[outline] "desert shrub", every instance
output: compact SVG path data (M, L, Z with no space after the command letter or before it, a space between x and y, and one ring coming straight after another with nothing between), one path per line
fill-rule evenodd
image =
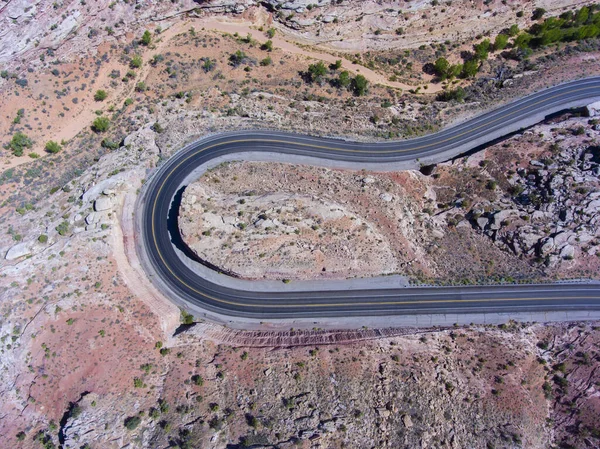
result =
M69 224L67 221L63 221L55 228L59 235L64 236L68 234L69 230Z
M130 67L133 68L139 68L142 66L143 62L143 61L140 55L135 55L131 58L130 63Z
M145 31L142 36L141 40L141 44L146 46L150 45L152 38L150 31L146 30Z
M362 75L356 75L352 82L352 89L356 96L362 96L366 94L367 92L368 86L368 82L366 78Z
M48 141L45 146L45 149L48 153L55 154L61 151L62 148L57 142L53 141Z
M26 135L19 131L12 136L11 140L6 147L12 151L13 155L18 156L22 156L25 148L31 148L33 144L32 140Z
M94 131L98 133L107 131L110 125L110 121L107 117L101 116L95 119L92 125L93 132Z
M261 49L269 52L273 50L273 44L271 40L267 40L264 44L261 45Z
M455 89L451 90L445 90L437 95L436 99L439 101L450 101L455 100L461 102L465 99L466 93L463 88L459 86Z
M94 95L94 100L99 102L104 101L107 97L108 96L106 91L101 89L100 89L96 91Z
M132 416L134 417L129 417L124 420L124 426L129 430L133 430L137 428L141 422L141 418L138 416Z
M239 66L241 64L245 61L247 57L245 53L241 50L237 50L234 54L233 52L229 57L230 64L235 67Z
M321 61L317 62L317 63L309 65L308 69L308 73L309 79L313 82L319 82L322 78L322 77L326 75L328 71L326 65Z

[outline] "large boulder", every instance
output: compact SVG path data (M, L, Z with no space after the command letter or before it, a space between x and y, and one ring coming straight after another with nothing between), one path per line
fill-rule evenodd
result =
M597 101L586 106L587 112L589 117L595 117L600 116L600 101Z
M14 260L31 254L31 248L29 243L22 242L10 248L7 252L5 256L5 260Z
M112 202L110 198L106 196L102 196L95 200L94 207L95 211L101 211L110 210L112 207Z

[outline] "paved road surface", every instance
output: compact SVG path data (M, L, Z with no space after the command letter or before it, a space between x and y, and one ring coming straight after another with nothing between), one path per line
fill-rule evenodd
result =
M227 286L227 276L218 285L206 279L182 262L174 247L179 237L174 218L178 210L171 210L171 220L167 219L174 199L194 169L218 157L236 154L242 160L244 152L279 154L283 162L287 155L308 156L322 160L352 162L360 169L365 164L380 163L381 167L402 161L435 159L436 155L455 155L489 141L498 136L512 132L548 114L573 105L584 105L600 97L600 76L571 82L542 91L435 134L409 140L373 144L312 137L276 132L258 131L221 134L204 139L181 150L161 167L147 185L141 201L141 250L150 272L167 296L185 301L207 311L224 315L249 318L299 318L369 316L405 314L430 314L557 311L566 310L588 311L600 309L600 284L553 284L518 286L385 288L314 291L294 291L282 283L277 291L246 291Z

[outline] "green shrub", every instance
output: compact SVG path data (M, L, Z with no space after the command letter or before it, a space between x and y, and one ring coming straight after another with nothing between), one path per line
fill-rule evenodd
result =
M141 418L138 416L132 416L134 417L129 417L124 420L124 426L129 430L133 430L137 428L141 422Z
M48 141L45 146L45 149L48 153L55 154L61 151L62 148L57 142L53 141Z
M338 78L337 83L339 87L342 87L347 88L351 83L351 81L350 76L348 71L343 71L339 74Z
M110 125L110 121L107 117L101 116L95 119L92 125L92 129L96 132L98 133L107 131Z
M44 234L43 234L38 237L38 241L41 243L47 243L48 239L48 236Z
M94 100L98 102L103 101L108 97L107 92L104 90L100 89L99 91L98 89L94 95Z
M152 38L150 31L146 30L143 34L141 39L141 43L146 46L150 45Z
M69 224L67 221L63 221L55 228L59 235L64 236L68 234L69 230Z
M273 50L273 44L271 40L267 40L264 44L261 45L261 49L269 52Z
M500 51L506 48L508 44L508 40L509 36L505 34L498 34L495 39L493 47L494 51Z
M476 59L470 59L463 64L463 68L462 75L465 78L469 78L473 77L478 73L479 69L479 61Z
M437 95L436 99L439 101L450 101L455 100L461 102L465 99L466 91L460 86L453 90L445 90Z
M130 67L133 68L139 68L142 66L143 62L143 61L140 55L135 55L131 58L130 63Z
M31 148L33 144L32 140L26 135L19 131L12 136L11 140L7 146L8 149L12 150L13 155L18 156L22 156L25 148Z
M308 69L308 73L309 77L312 82L319 82L322 78L328 72L327 68L323 62L319 61L318 63L309 65Z
M272 61L271 57L267 57L260 61L260 65L263 66L267 66L272 65Z
M533 11L532 18L534 20L538 20L542 18L542 17L546 12L547 11L543 8L539 7Z
M229 56L229 60L232 66L236 67L243 63L247 56L246 55L242 50L237 50L237 51Z
M366 78L364 76L359 74L353 79L352 84L352 88L356 96L362 96L366 94L368 87L368 82Z
M138 92L145 92L147 89L147 87L145 83L144 82L140 82L136 84L136 86L135 90Z

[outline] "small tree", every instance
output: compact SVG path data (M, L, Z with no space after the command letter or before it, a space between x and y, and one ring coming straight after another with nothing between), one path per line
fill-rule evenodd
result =
M505 49L508 44L508 36L504 34L498 34L495 39L493 47L494 51L500 51L504 49Z
M275 36L276 32L275 28L269 28L266 33L269 38L271 39Z
M472 59L467 61L463 64L463 67L462 76L466 78L474 77L477 73L479 69L479 61L476 59Z
M12 149L13 155L18 156L22 156L25 148L31 148L33 144L32 140L26 135L19 131L12 136L11 140L7 146L7 148Z
M546 12L547 11L543 8L539 7L533 11L532 18L533 20L537 20L541 19Z
M358 74L353 80L352 85L354 93L358 96L362 96L366 94L368 87L368 82L366 78L362 75Z
M435 61L434 66L435 73L442 79L442 81L447 79L448 77L448 73L450 66L450 64L446 58L440 57Z
M146 46L149 46L151 42L152 38L150 31L146 30L143 34L142 38L141 39L141 43Z
M525 32L523 32L516 37L514 41L514 46L520 49L525 49L529 48L529 44L533 37L529 34Z
M328 71L325 65L322 61L317 62L319 63L309 65L308 70L309 77L312 82L319 82L322 78Z
M102 116L96 118L93 123L92 126L93 131L99 133L107 131L110 125L110 120L106 117Z
M334 70L339 70L342 66L342 61L340 58L338 61L337 59L335 63L331 65L331 68Z
M339 75L338 79L338 83L340 87L342 87L346 88L350 85L351 81L350 76L348 71L342 71Z
M94 100L100 102L100 101L104 101L107 97L107 93L105 90L101 90L101 88L99 91L98 89L94 95Z
M263 66L267 66L272 65L272 61L271 57L267 57L260 61L260 65Z
M474 45L475 54L477 58L477 59L482 60L482 61L487 59L488 57L491 46L490 40L486 39L481 42L481 43Z
M62 147L56 142L51 140L46 143L45 148L45 149L48 153L55 154L61 151Z

